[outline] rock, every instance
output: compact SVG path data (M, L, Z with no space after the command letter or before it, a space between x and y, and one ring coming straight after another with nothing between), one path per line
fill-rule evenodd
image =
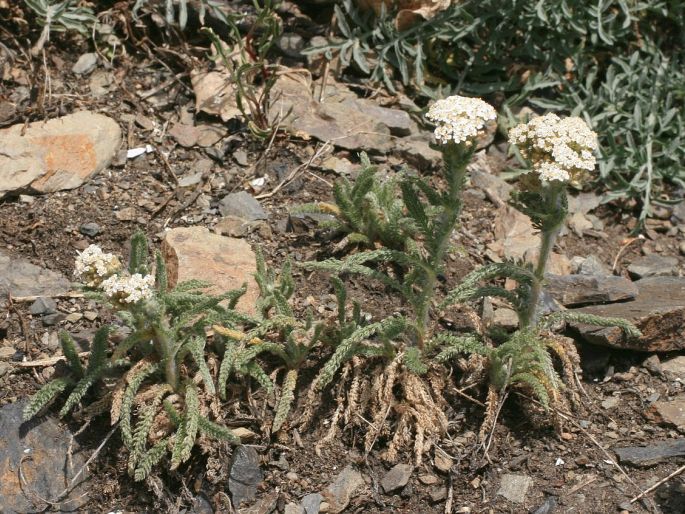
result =
M43 297L39 297L30 306L29 310L32 315L37 315L52 314L57 311L57 303L51 298Z
M197 112L202 111L211 115L218 115L225 122L241 115L241 110L237 107L236 94L236 90L227 71L213 71L207 72L194 70L191 74L191 82L193 90L195 94L195 104Z
M284 514L307 514L305 508L300 505L291 502L286 505L284 510Z
M4 405L0 410L0 508L4 513L42 511L50 507L72 511L77 510L87 501L87 489L82 485L88 474L87 470L76 480L80 483L68 496L56 505L49 506L38 498L52 500L58 497L85 463L84 454L79 451L78 444L71 446L72 440L71 434L65 430L53 419L34 420L29 423L22 423L22 413L24 402ZM23 477L29 482L23 486L20 480L18 470L21 465Z
M563 276L547 274L545 278L547 291L559 302L565 306L572 306L622 301L635 299L638 294L638 288L634 283L620 276L610 276L567 275Z
M657 443L644 447L628 447L614 448L613 450L618 456L621 463L644 467L652 466L668 458L685 456L685 438L671 440Z
M665 352L685 349L685 278L669 277L651 277L634 282L638 289L638 295L635 300L627 302L590 306L574 310L578 312L610 317L616 317L630 320L641 330L643 335L640 339L627 341L621 329L613 327L603 328L573 323L572 325L587 342L618 348L650 352Z
M16 194L27 191L46 193L79 187L83 182L109 165L121 143L121 130L115 121L105 116L85 111L82 111L59 118L31 123L26 126L21 124L0 130L0 198L9 193Z
M185 175L178 180L178 187L187 188L195 186L202 181L203 174L200 172L189 175Z
M66 321L72 323L78 322L79 320L83 318L83 314L79 312L74 312L66 316Z
M444 485L440 487L432 488L430 491L431 501L435 503L442 501L447 497L447 489Z
M238 165L245 167L248 166L249 162L247 153L245 150L239 149L232 153L234 159Z
M259 466L260 462L259 456L254 448L241 445L234 447L232 461L230 467L228 488L231 494L233 505L238 508L243 501L253 501L256 495L258 485L263 481L263 475Z
M685 382L685 356L681 355L670 359L660 363L660 370L668 375Z
M85 75L91 73L95 69L97 65L98 57L96 53L86 53L82 54L72 68L72 72L78 75Z
M553 514L556 510L557 505L557 501L554 496L548 496L545 500L538 508L534 510L532 514Z
M682 395L671 401L659 401L655 402L651 405L649 410L650 414L654 414L660 422L671 425L673 425L682 431L685 431L685 396Z
M199 495L194 498L193 503L189 511L189 514L214 514L214 510L211 504L207 498L203 495Z
M517 313L513 309L505 308L498 308L494 310L493 315L492 324L500 327L508 331L512 331L518 328L519 321Z
M492 194L503 202L507 202L513 189L511 185L498 176L480 169L473 169L470 173L471 185L480 189L487 194Z
M414 468L408 464L397 464L382 477L381 485L386 494L404 487L408 483Z
M21 258L14 258L0 250L0 298L6 298L9 292L13 297L32 296L43 296L47 297L63 295L70 290L70 283L68 279L59 273L39 267Z
M427 170L437 168L442 161L442 153L432 148L427 140L421 136L415 136L401 139L396 142L395 151L401 157L407 161L406 162L420 170Z
M526 475L508 474L504 474L501 479L500 487L497 493L499 495L514 503L520 504L525 502L527 492L529 488L533 483L532 478Z
M348 505L351 498L358 488L365 484L360 472L349 465L342 470L333 483L328 486L323 495L326 499L329 506L329 512L336 514L342 512Z
M85 311L83 314L86 319L90 321L94 321L98 316L97 312L93 311Z
M16 354L16 350L13 347L9 346L2 346L4 347L0 347L0 360L6 360L10 359Z
M529 218L509 205L505 204L498 208L494 222L494 242L487 245L488 249L504 259L513 260L523 260L532 264L537 260L540 242L539 232L533 225ZM569 273L571 266L568 258L552 251L548 264L548 272L553 274L564 275Z
M321 163L321 167L323 170L332 171L338 175L349 176L353 174L356 170L356 166L351 162L347 159L343 158L339 158L335 156L330 156Z
M575 272L581 275L587 275L612 276L611 272L608 267L603 264L595 255L591 255L580 262Z
M658 276L678 276L678 258L669 256L663 256L655 254L650 254L633 261L628 267L628 273L635 279Z
M99 98L109 93L111 86L115 85L116 83L114 74L108 71L102 70L96 70L89 79L89 87L91 94L94 98Z
M128 222L133 221L136 217L136 209L133 207L126 207L115 212L115 218L119 221Z
M289 132L304 138L312 137L325 142L329 142L339 147L351 150L366 150L378 152L387 152L393 145L390 127L381 122L368 112L370 106L344 87L329 80L326 96L323 102L317 102L312 95L311 77L305 75L285 74L280 76L272 88L271 97L275 99L270 108L269 116L272 120L285 115L285 119L281 120L281 125Z
M250 225L248 221L242 218L235 216L225 216L220 219L214 227L213 229L217 234L239 238L244 237L249 233Z
M685 241L684 241L679 244L679 251L681 255L685 255Z
M238 514L270 514L277 510L279 496L278 492L273 492L265 495L257 502L253 506L236 510Z
M48 314L42 317L42 323L46 326L53 326L57 324L61 321L65 319L65 314L58 312L56 313Z
M586 230L589 230L593 228L593 224L591 220L584 214L579 212L575 212L568 218L567 222L572 231L579 237L582 237Z
M570 195L568 199L569 212L573 214L575 213L586 214L598 207L602 202L602 196L592 193L579 193L577 196Z
M102 230L99 224L92 222L82 224L79 228L79 232L84 235L91 237L94 237L99 234Z
M174 228L166 233L161 248L167 267L169 285L173 287L178 283L194 279L210 282L212 285L208 290L215 295L242 287L243 283L247 283L247 292L242 296L237 305L238 310L248 314L254 314L256 301L260 293L254 277L256 270L255 255L248 243L243 240L211 234L206 227L188 227L186 228Z
M447 473L449 472L454 464L452 458L446 455L442 452L436 451L434 459L435 467L441 471Z
M304 496L301 501L301 504L304 509L306 514L318 514L321 503L323 499L322 495L318 493L314 493Z
M219 204L219 210L223 216L234 216L242 218L248 221L260 220L264 220L268 218L267 214L263 209L257 200L245 191L241 191L237 193L231 193L225 196Z
M283 54L289 57L297 59L304 59L305 57L302 53L305 43L304 39L299 34L290 32L284 32L276 41L276 45Z
M375 119L375 120L389 129L391 134L395 136L407 136L418 131L418 127L407 112L402 110L384 107L380 106L372 100L364 99L357 99L355 103L356 108Z

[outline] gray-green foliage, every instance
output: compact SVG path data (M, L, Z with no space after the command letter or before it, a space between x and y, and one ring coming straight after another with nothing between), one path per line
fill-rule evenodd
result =
M650 202L661 197L663 180L681 186L684 178L682 132L684 121L683 73L685 38L685 3L678 0L562 0L555 2L520 0L468 0L452 3L448 9L403 31L398 31L393 12L377 18L368 13L361 13L353 0L344 0L335 8L340 35L323 47L307 49L308 53L325 53L329 58L338 54L343 65L354 64L358 71L394 90L395 76L429 96L438 97L454 92L476 94L504 93L507 107L528 101L536 107L556 109L583 115L599 135L603 154L600 160L601 187L609 190L612 197L635 197L642 201L641 220L649 213Z
M360 155L362 165L358 175L353 182L344 177L335 182L333 189L334 205L321 202L301 205L292 210L296 213L316 212L333 215L333 220L320 223L321 227L343 234L347 243L372 248L376 245L395 250L403 250L406 239L414 236L416 231L410 220L404 213L404 206L398 195L400 179L396 176L385 179L378 178L376 167L371 164L366 153Z
M129 472L137 481L145 478L170 449L172 469L189 460L199 432L232 442L238 439L231 432L201 415L201 397L215 395L216 388L207 363L206 332L212 325L235 327L254 320L233 309L246 288L217 295L208 294L205 289L208 284L192 281L179 284L172 289L168 285L164 262L158 252L156 256L155 275L156 283L153 296L133 304L111 304L131 333L110 350L109 337L112 326L103 326L95 333L86 367L81 363L74 339L63 331L59 339L70 371L67 376L54 379L38 391L26 406L24 413L26 419L33 417L62 393L69 391L59 415L65 416L77 405L86 401L87 395L100 380L106 377L119 377L119 386L111 392L112 422L119 422L123 440L129 451ZM147 275L151 270L147 240L141 231L132 236L128 273ZM173 410L175 431L168 434L148 448L148 443L154 423L164 406L167 414ZM103 301L108 300L100 290L91 290L88 294ZM179 398L176 406L165 405L171 397ZM204 393L198 387L195 375L200 377Z
M73 0L66 0L55 2L48 0L24 0L25 3L36 15L40 24L45 27L48 32L53 31L63 32L66 31L74 31L87 36L96 21L96 17L90 7L81 6L79 1Z

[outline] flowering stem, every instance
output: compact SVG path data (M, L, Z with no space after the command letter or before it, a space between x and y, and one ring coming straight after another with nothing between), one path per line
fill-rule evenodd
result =
M541 241L539 253L526 309L522 314L521 319L521 328L535 327L539 321L540 315L540 298L544 281L544 277L550 255L555 243L563 222L564 217L562 215L561 221L550 225L543 224L541 235ZM564 184L550 186L545 189L544 200L545 211L550 214L561 209L565 211L563 194L564 190ZM558 217L552 216L552 220Z
M429 253L425 270L422 274L420 286L421 291L416 305L417 317L418 346L422 348L425 342L429 321L430 309L438 276L442 268L445 255L449 247L449 242L454 229L459 219L462 207L462 191L465 183L466 167L474 152L473 146L467 147L463 145L450 142L444 147L443 153L445 176L448 188L447 193L443 196L442 211L437 217L433 230L433 241L428 245Z

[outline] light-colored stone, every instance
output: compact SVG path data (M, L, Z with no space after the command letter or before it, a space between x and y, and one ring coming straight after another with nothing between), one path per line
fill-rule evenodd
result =
M121 143L121 129L115 121L103 115L85 111L81 111L73 114L43 122L35 122L25 126L21 124L0 130L0 198L10 193L16 194L27 191L46 193L79 187L85 181L109 165Z
M657 401L650 407L650 411L654 413L659 421L674 426L680 430L685 431L685 395L681 395L672 401Z
M657 276L677 276L679 268L677 258L670 256L663 256L655 254L651 254L640 258L631 263L628 267L629 274L635 279Z
M243 240L226 237L211 233L204 227L174 228L167 233L162 243L162 251L167 267L169 284L173 287L178 283L194 279L209 282L214 285L208 291L218 294L242 287L243 283L247 283L247 291L238 302L237 309L249 314L255 314L255 303L259 295L258 287L254 278L256 271L255 255L248 243Z
M499 495L514 503L520 504L525 502L527 492L533 482L532 478L526 475L508 474L504 474L501 478L500 487L497 493Z
M676 378L678 378L685 383L685 355L681 355L676 357L672 358L661 363L660 367L662 371Z
M509 205L503 205L497 211L494 223L494 242L488 245L488 249L494 252L502 258L512 260L524 260L530 263L536 262L539 251L540 241L539 231L533 225L530 219L525 215ZM571 267L570 260L565 256L552 251L548 263L547 272L552 274L563 275L570 273Z
M79 75L85 75L90 73L96 68L98 59L97 53L86 53L81 55L72 68L72 72Z
M342 470L333 483L329 485L323 494L329 505L329 512L336 514L345 510L349 503L351 498L355 493L364 483L361 473L355 469L350 464ZM321 504L320 512L323 512L323 504Z

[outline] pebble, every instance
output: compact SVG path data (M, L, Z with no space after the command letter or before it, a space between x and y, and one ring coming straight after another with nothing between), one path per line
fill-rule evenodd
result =
M98 313L93 311L85 311L83 314L86 319L90 321L94 321L98 317Z
M66 316L66 321L72 323L78 322L79 320L83 318L83 314L79 312L75 312L70 314Z
M413 471L413 466L406 464L397 464L385 474L381 481L381 485L385 493L389 493L405 486L408 482Z
M82 234L90 237L94 237L99 234L102 230L100 226L96 223L92 222L82 224L79 228L79 232Z
M78 75L85 75L90 73L94 70L97 65L97 53L86 53L82 54L72 68L72 72Z
M57 305L55 301L51 298L47 297L40 297L34 301L30 307L29 310L32 315L38 315L51 314L55 313L57 309Z

